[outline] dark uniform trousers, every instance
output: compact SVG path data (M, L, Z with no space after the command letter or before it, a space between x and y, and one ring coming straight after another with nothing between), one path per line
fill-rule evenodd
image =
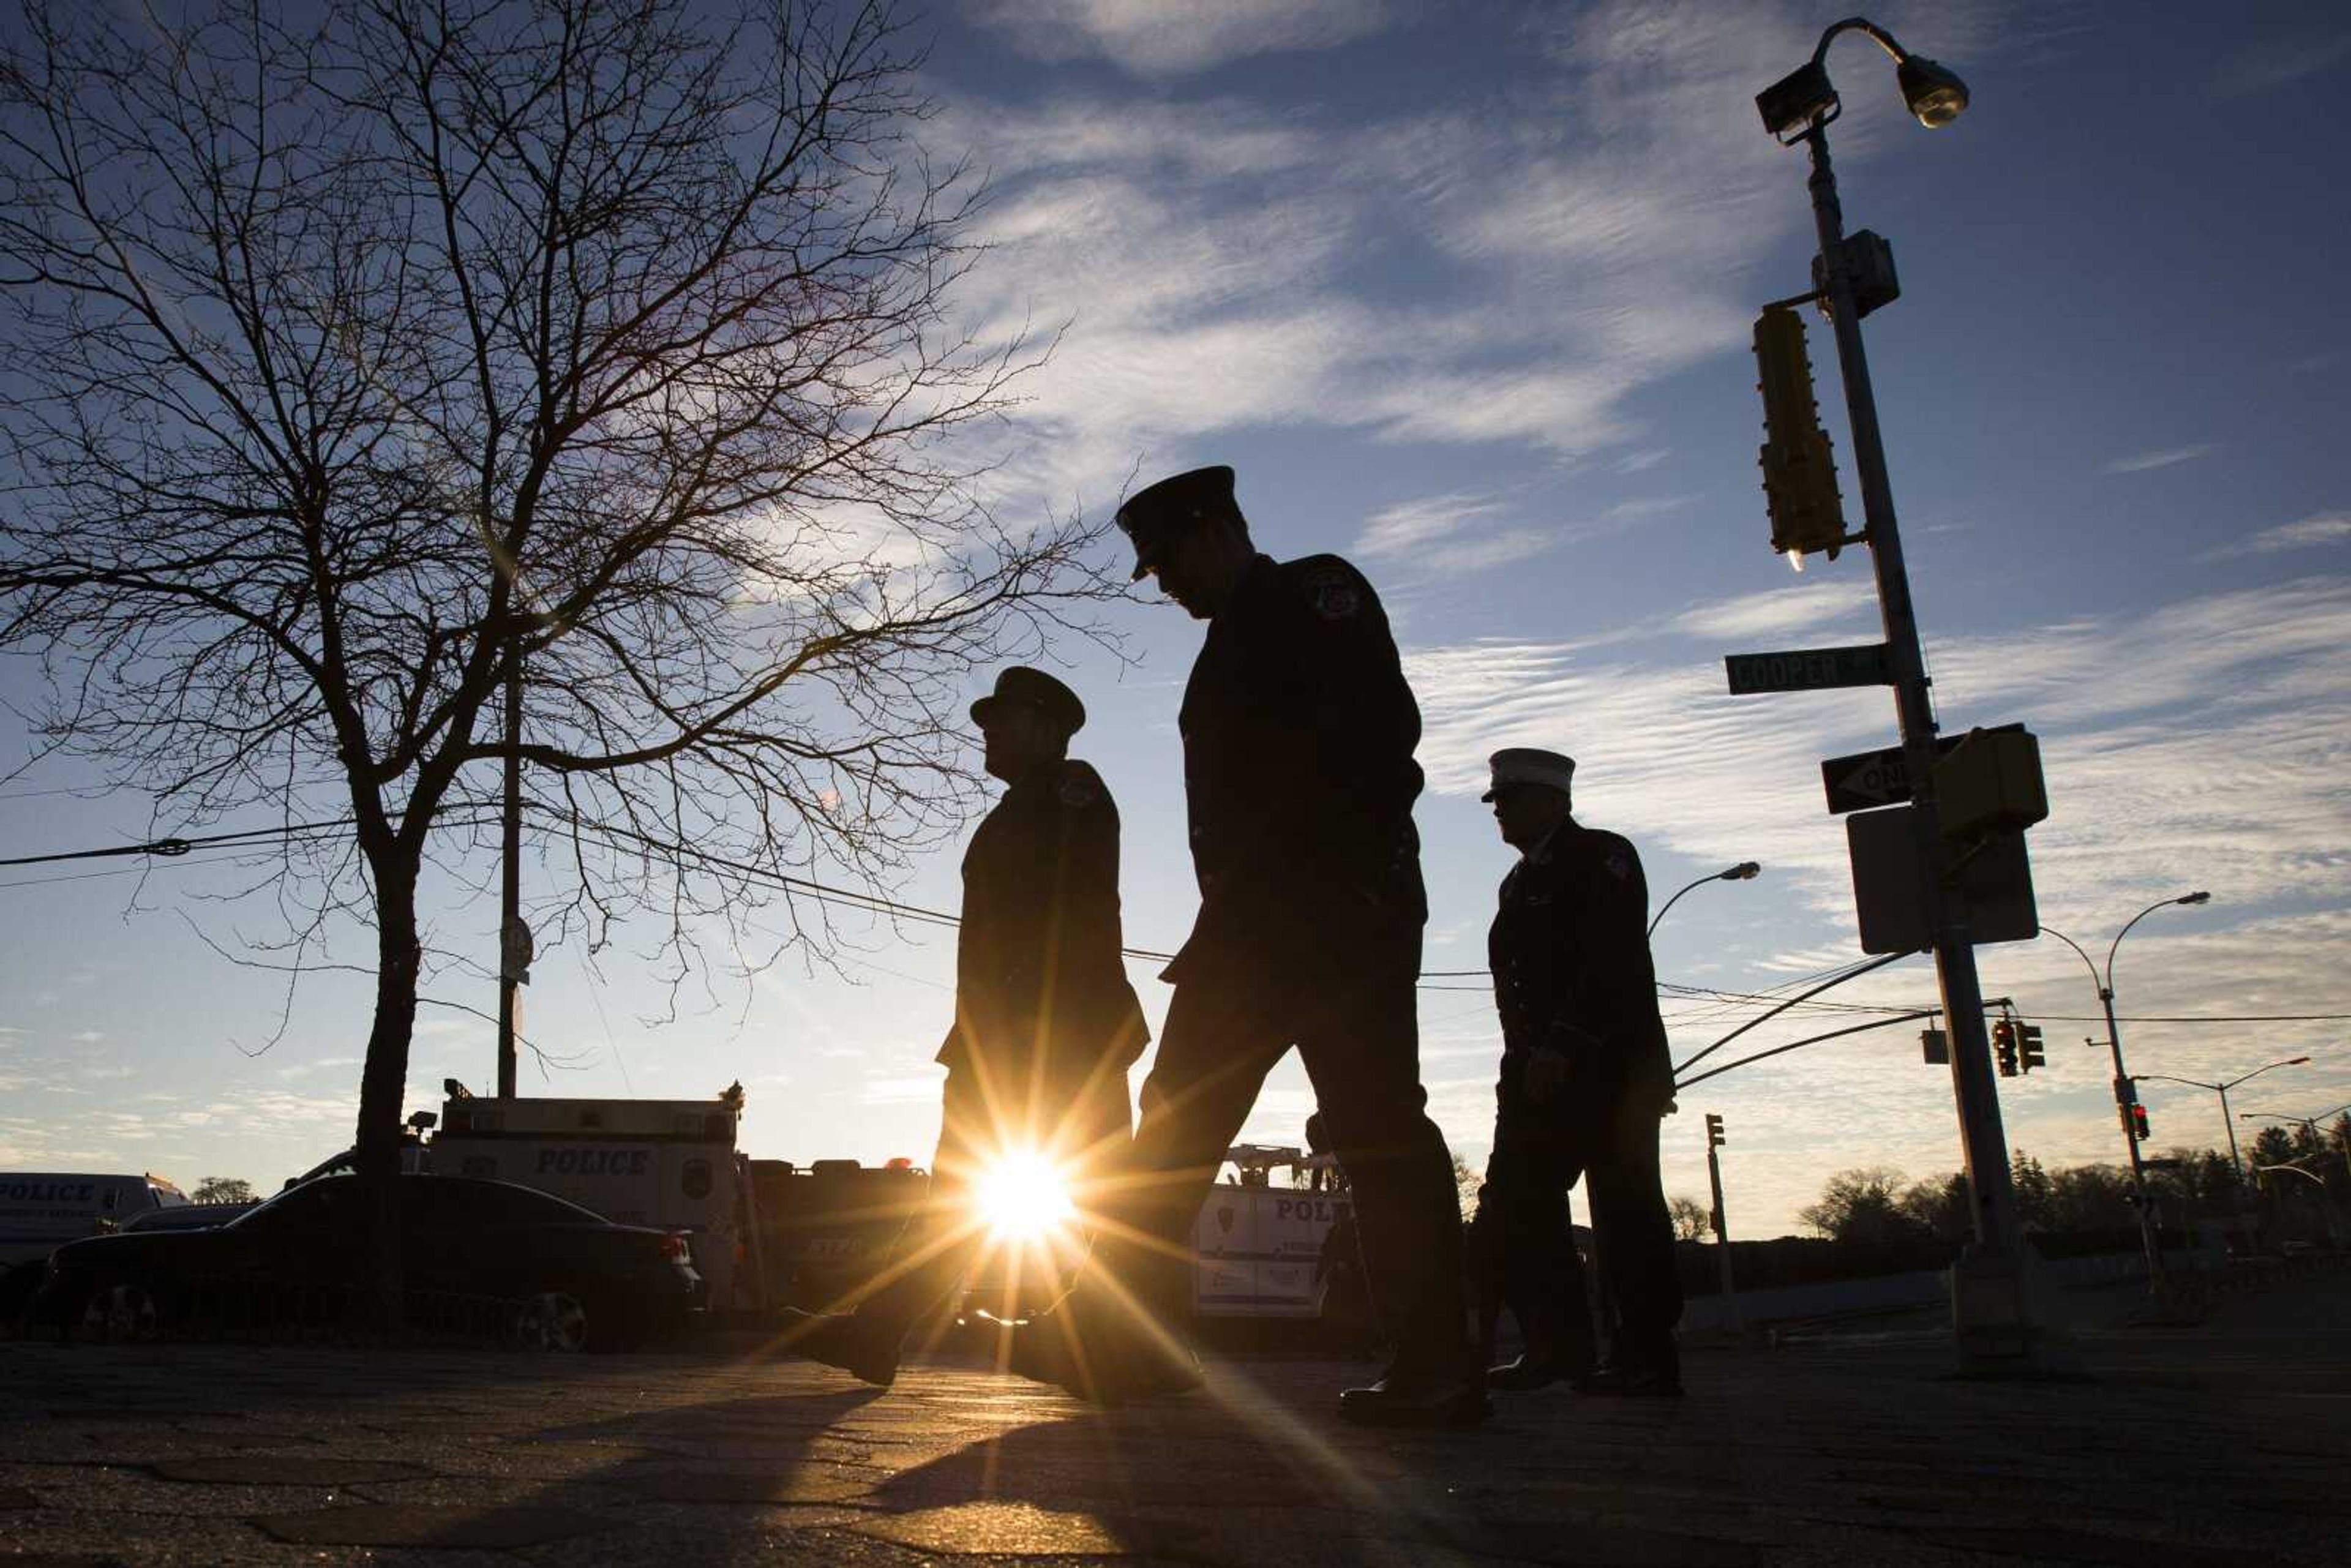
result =
M1122 959L1117 812L1097 773L1071 758L1048 765L1015 781L975 833L963 862L964 897L958 939L956 1019L936 1057L947 1066L940 1135L925 1201L903 1229L862 1312L911 1324L955 1287L978 1240L973 1187L992 1162L1005 1154L1040 1153L1073 1174L1086 1207L1086 1183L1124 1159L1132 1126L1126 1075L1149 1035Z
M1670 1094L1671 1072L1646 934L1646 890L1636 852L1618 835L1582 827L1571 819L1505 878L1489 946L1506 1048L1499 1079L1495 1141L1481 1201L1481 1279L1533 1319L1570 1365L1592 1359L1592 1322L1571 1224L1568 1188L1583 1180L1603 1278L1615 1308L1614 1358L1629 1363L1670 1361L1683 1299L1658 1166L1658 1121ZM1560 1051L1570 1062L1565 1085L1541 1105L1528 1099L1523 1082L1527 1060L1542 1046Z
M1176 985L1154 1066L1142 1092L1134 1161L1097 1259L1165 1319L1180 1319L1191 1305L1196 1219L1218 1166L1250 1112L1265 1076L1292 1045L1301 1053L1333 1151L1351 1183L1374 1304L1403 1363L1458 1371L1467 1361L1458 1194L1443 1135L1426 1115L1418 1064L1416 986L1426 912L1411 808L1423 781L1415 761L1419 719L1376 594L1350 564L1328 555L1280 564L1261 555L1210 627L1188 682L1181 715L1191 844L1203 902L1192 935L1165 975Z

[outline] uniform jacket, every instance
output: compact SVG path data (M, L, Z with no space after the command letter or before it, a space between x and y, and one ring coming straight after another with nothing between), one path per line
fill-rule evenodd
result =
M1489 939L1489 962L1505 1043L1501 1093L1506 1110L1513 1104L1525 1056L1539 1045L1562 1051L1571 1063L1567 1084L1556 1103L1571 1116L1602 1113L1631 1095L1661 1110L1671 1093L1671 1067L1646 936L1647 894L1640 862L1631 843L1616 834L1583 827L1570 819L1505 875Z
M962 863L964 892L957 949L956 1017L937 1056L943 1063L984 1065L990 1076L1009 1083L1042 1067L1047 1082L1066 1085L1082 1079L1107 1059L1122 1071L1140 1056L1149 1032L1122 963L1118 813L1103 781L1087 763L1070 758L1037 768L1013 783L975 831Z
M1227 607L1211 621L1181 706L1190 843L1202 902L1193 932L1165 977L1179 982L1212 975L1260 975L1347 954L1353 946L1400 932L1416 936L1427 913L1411 810L1424 778L1413 757L1421 726L1383 610L1371 586L1348 562L1328 554L1280 563L1259 554Z

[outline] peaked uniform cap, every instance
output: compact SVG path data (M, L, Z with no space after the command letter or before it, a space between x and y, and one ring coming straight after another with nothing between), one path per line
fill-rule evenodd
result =
M1148 573L1157 549L1165 541L1214 517L1237 516L1234 469L1228 465L1213 465L1184 472L1160 480L1128 497L1116 513L1116 523L1129 537L1138 555L1132 579L1139 580Z
M1085 711L1076 694L1060 680L1040 670L1015 664L998 673L993 693L972 703L970 711L973 721L984 728L999 705L1023 706L1038 712L1066 735L1074 734L1085 723Z
M1575 765L1573 758L1555 752L1533 748L1512 747L1493 752L1489 759L1491 777L1489 789L1480 799L1490 802L1499 789L1510 785L1540 785L1568 794L1572 789L1572 777Z

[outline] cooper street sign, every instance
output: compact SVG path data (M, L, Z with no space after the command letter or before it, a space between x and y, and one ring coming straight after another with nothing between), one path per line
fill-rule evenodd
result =
M1729 695L1788 692L1890 684L1884 643L1807 650L1725 655Z

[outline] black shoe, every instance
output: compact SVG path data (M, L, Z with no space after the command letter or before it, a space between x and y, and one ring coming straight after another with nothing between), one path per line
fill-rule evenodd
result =
M1574 1388L1581 1394L1604 1396L1641 1397L1678 1397L1684 1394L1677 1363L1667 1361L1645 1361L1610 1364L1573 1382Z
M1181 1343L1162 1343L1159 1337L1138 1324L1116 1324L1067 1298L1058 1306L1035 1314L1011 1331L1008 1366L1015 1374L1060 1387L1087 1403L1110 1408L1133 1401L1189 1392L1199 1387L1204 1380L1196 1355Z
M1486 1386L1491 1390L1504 1392L1531 1391L1560 1382L1579 1383L1590 1376L1590 1368L1579 1370L1555 1357L1530 1353L1522 1354L1512 1361L1490 1368L1486 1375Z
M1492 1405L1486 1396L1483 1378L1474 1374L1432 1374L1393 1370L1374 1385L1343 1390L1339 1399L1342 1417L1360 1425L1398 1427L1447 1427L1476 1424L1492 1414Z
M893 1385L899 1365L903 1330L857 1312L831 1314L815 1313L787 1307L783 1313L786 1328L782 1347L789 1353L848 1371L868 1384L885 1388Z

